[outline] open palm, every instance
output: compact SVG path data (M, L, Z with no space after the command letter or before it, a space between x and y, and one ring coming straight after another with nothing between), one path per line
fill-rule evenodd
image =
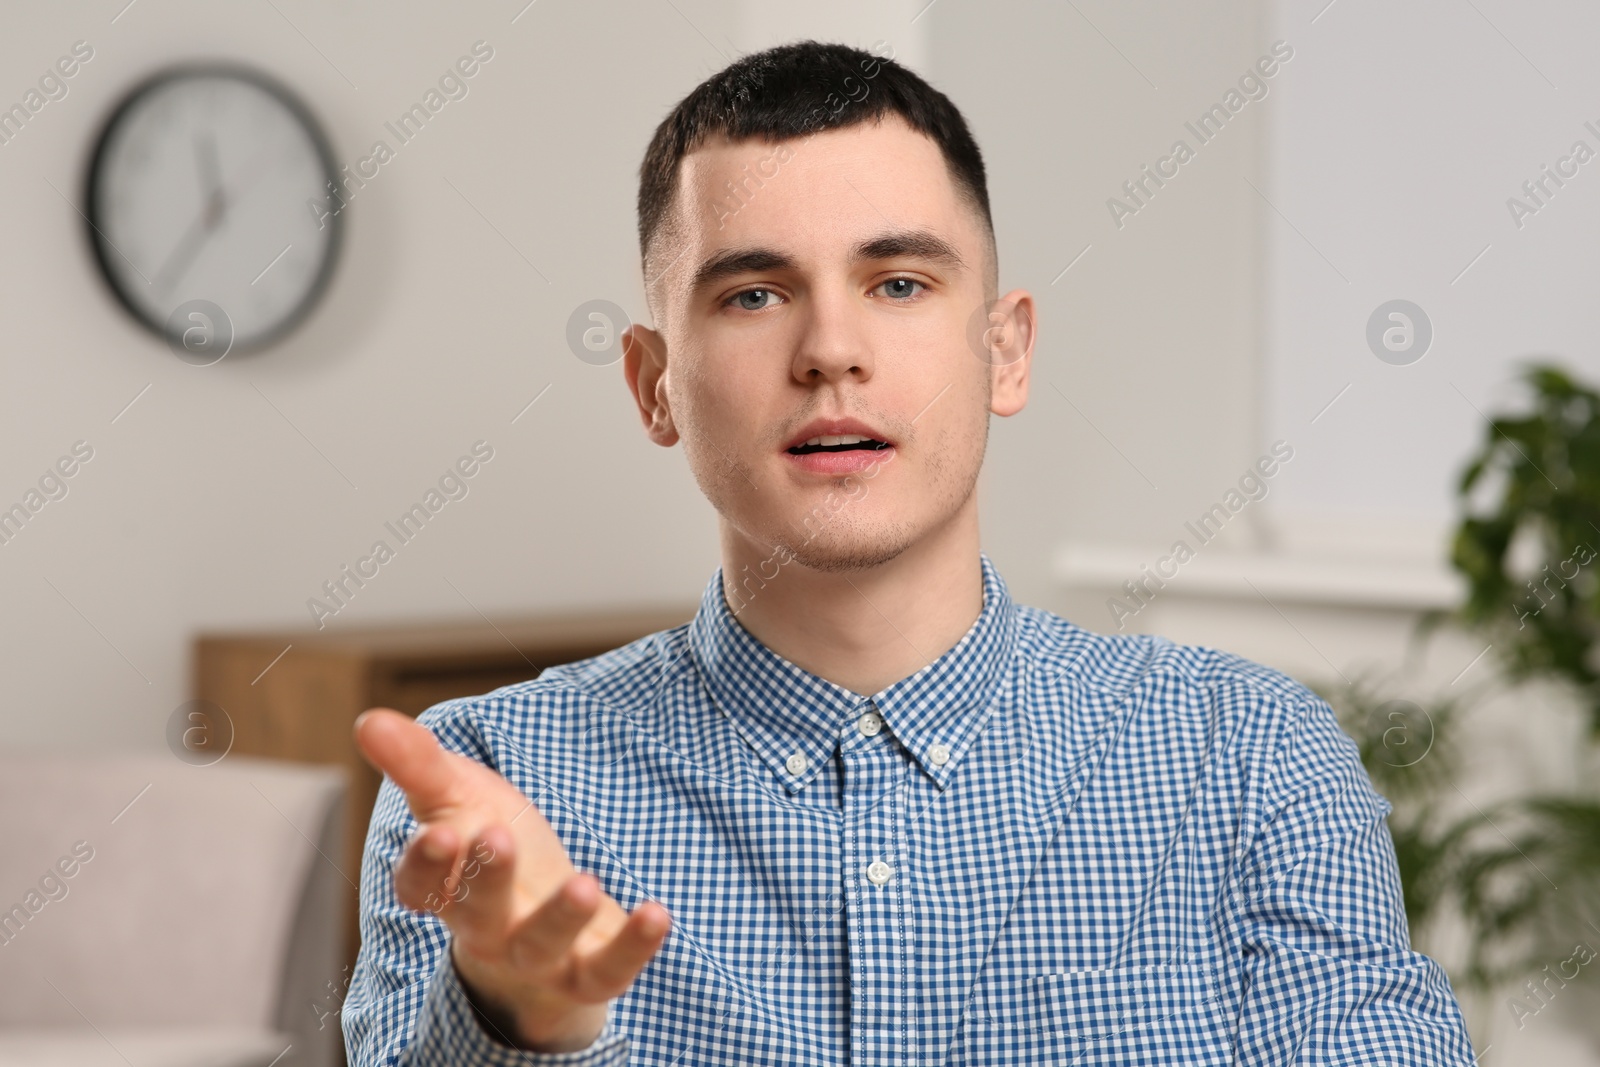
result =
M524 794L490 767L443 748L429 730L399 712L383 708L367 710L355 723L355 739L364 756L401 789L419 826L393 872L397 897L409 908L434 912L451 929L453 965L474 1002L504 1043L541 1052L576 1050L591 1044L605 1023L607 1002L624 992L664 941L672 920L662 905L646 900L630 916L601 887L592 874L578 872L550 824Z

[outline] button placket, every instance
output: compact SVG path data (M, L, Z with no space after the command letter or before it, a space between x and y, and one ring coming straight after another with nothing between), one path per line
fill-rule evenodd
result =
M841 744L843 819L842 876L846 891L851 1033L851 1064L902 1065L911 1063L910 1035L916 1019L908 956L916 940L904 852L905 820L903 788L911 778L914 763L903 748L874 741L885 725L880 714L869 708L855 719L854 744Z

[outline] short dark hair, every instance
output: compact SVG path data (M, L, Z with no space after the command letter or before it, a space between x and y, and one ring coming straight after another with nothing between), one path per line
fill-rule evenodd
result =
M679 186L681 159L719 133L734 142L755 139L776 143L895 115L939 145L957 190L981 221L990 257L984 295L993 298L994 232L981 153L961 113L947 97L909 69L888 58L844 44L802 40L739 58L692 90L657 127L641 164L637 209L641 257L648 277L652 244L669 218Z

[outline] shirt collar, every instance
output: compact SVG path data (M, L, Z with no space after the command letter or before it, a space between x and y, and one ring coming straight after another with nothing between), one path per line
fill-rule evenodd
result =
M985 604L978 618L956 645L917 672L866 697L802 669L762 644L731 614L723 595L721 566L707 584L689 631L690 647L712 699L792 794L816 777L824 760L830 759L842 731L870 709L881 715L885 726L942 789L975 741L1016 645L1017 615L1006 585L987 555L979 552Z

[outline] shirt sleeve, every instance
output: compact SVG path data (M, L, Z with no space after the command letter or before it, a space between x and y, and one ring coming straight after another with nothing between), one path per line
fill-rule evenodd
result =
M1353 742L1341 730L1328 703L1312 695L1286 730L1267 780L1260 825L1242 869L1241 909L1246 975L1238 1029L1238 1065L1384 1064L1469 1067L1474 1061L1466 1026L1446 975L1436 961L1411 950L1396 859L1386 821L1392 806L1374 790Z
M386 776L380 788L363 852L359 913L361 947L340 1017L350 1067L619 1067L629 1062L630 1042L615 1026L613 1003L600 1036L586 1049L559 1053L534 1053L514 1048L486 1029L458 979L451 955L448 927L436 915L412 911L399 902L393 887L393 869L417 824L400 790ZM455 729L439 730L436 717L429 715L420 720L438 732L445 747L482 759Z

